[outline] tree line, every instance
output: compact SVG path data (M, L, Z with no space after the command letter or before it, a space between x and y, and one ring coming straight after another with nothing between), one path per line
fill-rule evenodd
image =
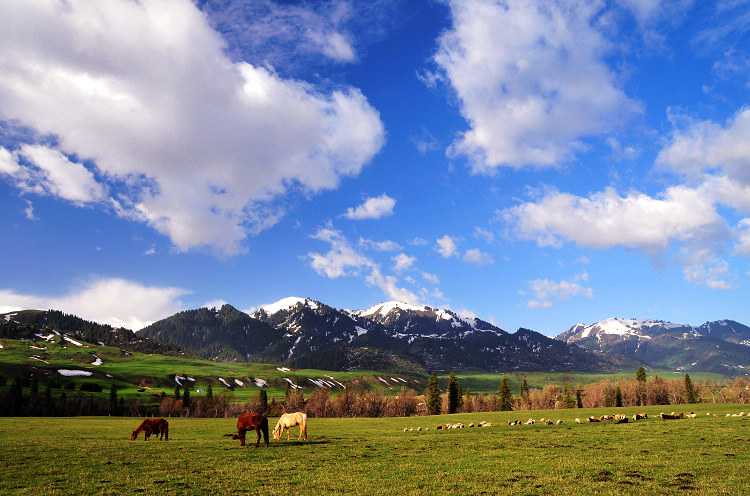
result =
M750 381L742 376L720 383L711 379L693 382L688 373L680 379L664 379L656 375L648 378L642 367L633 378L605 379L596 383L571 385L566 382L561 386L550 384L542 388L531 388L523 378L517 392L512 391L508 377L503 377L496 392L476 394L463 390L455 373L451 372L445 391L441 389L436 373L430 376L426 390L419 393L404 387L400 391L388 392L381 389L345 389L336 393L325 387L314 390L306 397L302 390L288 386L283 398L268 398L265 388L248 401L238 402L230 390L215 395L210 384L203 395L194 395L187 383L168 394L163 391L156 400L146 403L139 399L127 399L120 397L114 384L110 387L107 401L95 394L103 390L100 385L84 383L76 390L69 385L52 395L52 389L60 384L47 384L42 391L36 378L25 380L16 378L11 385L0 393L0 416L63 416L96 415L184 417L233 417L249 412L277 416L287 412L304 411L311 417L401 417L458 413L573 408L621 407L706 403L750 403Z

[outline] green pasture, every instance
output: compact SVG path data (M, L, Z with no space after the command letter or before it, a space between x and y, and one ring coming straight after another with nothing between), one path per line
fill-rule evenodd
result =
M169 442L128 440L129 433L142 419L99 417L51 418L3 418L0 422L0 495L157 494L204 495L213 494L315 494L410 495L474 494L577 495L610 494L660 495L671 494L742 494L750 491L746 467L750 459L750 416L725 417L748 409L746 405L701 404L657 407L475 413L422 417L366 419L309 419L308 441L291 440L271 441L269 447L242 446L223 435L234 431L236 419L171 418ZM575 424L574 419L617 413L631 415L637 411L648 411L649 419L620 424L609 422ZM562 419L562 425L507 426L506 419ZM654 417L664 408L697 413L696 419L664 420ZM437 425L486 421L499 426L438 430ZM256 439L251 431L248 441Z

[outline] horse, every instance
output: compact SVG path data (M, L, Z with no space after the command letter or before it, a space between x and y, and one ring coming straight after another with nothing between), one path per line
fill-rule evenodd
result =
M256 430L257 434L257 440L255 444L256 449L259 445L262 432L265 443L265 447L269 447L268 424L267 417L261 414L244 414L239 417L237 422L238 434L232 435L232 439L240 439L240 446L245 446L245 435L247 431Z
M307 415L302 412L294 412L296 413L283 414L280 418L273 430L274 441L280 440L286 428L288 440L290 440L290 433L291 427L298 425L300 426L300 432L298 440L302 440L303 435L305 440L307 440L307 434L306 430L307 424Z
M131 434L130 439L131 441L135 440L140 432L143 431L145 441L148 441L152 433L160 435L160 441L162 440L168 441L168 422L164 419L158 418L160 419L147 419L140 423Z

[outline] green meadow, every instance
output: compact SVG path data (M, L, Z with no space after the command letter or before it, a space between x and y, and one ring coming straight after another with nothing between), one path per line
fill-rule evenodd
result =
M742 494L750 491L746 467L750 459L750 416L725 416L746 410L747 405L701 404L657 407L498 412L400 418L309 419L307 442L295 440L299 428L293 428L292 440L270 441L270 447L241 446L224 435L235 431L236 419L170 418L169 442L128 440L130 432L142 419L114 417L34 418L3 418L0 422L0 494L8 495L235 494L351 494L374 495L474 494L575 495L610 494L662 495L667 494ZM574 419L617 413L630 414L646 411L650 418L623 424L608 422L575 424ZM505 421L526 418L562 420L562 425L535 425L508 426ZM664 409L698 413L696 419L662 420L655 416ZM496 426L436 430L437 425L486 421ZM250 431L248 441L256 439Z

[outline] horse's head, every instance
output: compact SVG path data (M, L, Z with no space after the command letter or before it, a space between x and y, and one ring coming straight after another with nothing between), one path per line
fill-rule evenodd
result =
M277 441L281 439L282 432L282 428L280 424L273 428L273 439Z
M133 431L130 436L130 440L133 441L137 438L137 432L135 431Z

